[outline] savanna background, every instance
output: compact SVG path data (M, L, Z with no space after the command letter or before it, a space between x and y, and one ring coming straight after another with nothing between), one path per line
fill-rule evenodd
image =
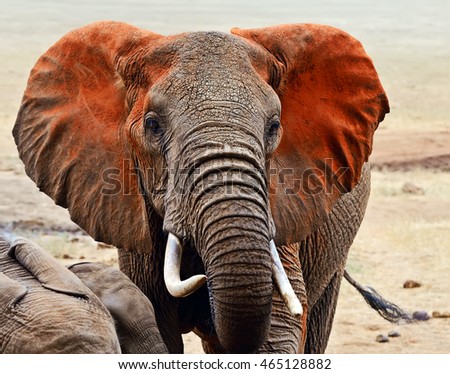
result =
M390 100L391 111L376 133L371 159L373 170L373 188L365 219L351 249L347 268L359 282L373 286L382 294L411 312L420 311L446 313L450 312L450 16L450 2L443 0L393 0L303 1L295 0L267 1L157 0L109 1L20 0L0 2L0 234L23 235L35 240L65 264L89 260L117 264L116 249L92 240L70 220L69 215L38 190L25 174L17 154L11 132L30 70L39 56L66 32L96 20L109 19L124 21L165 35L189 31L212 30L226 31L235 26L243 28L260 27L283 23L322 23L342 28L360 40L373 60ZM431 318L427 321L413 324L394 326L384 321L371 309L348 283L343 282L336 317L327 353L450 353L450 318ZM185 336L187 353L201 353L201 347L196 337L190 334ZM395 329L401 335L385 343L376 342L376 337ZM422 285L417 288L402 288L406 280L415 280Z

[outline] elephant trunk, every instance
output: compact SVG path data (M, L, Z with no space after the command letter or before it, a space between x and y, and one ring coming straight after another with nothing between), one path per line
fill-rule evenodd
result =
M255 352L266 340L269 329L273 289L272 272L272 262L269 243L271 236L265 179L263 175L239 153L233 158L230 153L228 159L218 164L212 159L200 168L195 189L193 210L197 213L194 237L195 245L203 261L206 270L212 315L219 340L224 348L229 352Z
M204 258L212 265L206 265L211 306L215 328L220 342L226 351L234 353L249 353L254 352L266 341L269 330L273 290L272 275L267 242L263 239L258 240L253 236L243 236L238 240L232 236L223 239L219 245L208 247Z

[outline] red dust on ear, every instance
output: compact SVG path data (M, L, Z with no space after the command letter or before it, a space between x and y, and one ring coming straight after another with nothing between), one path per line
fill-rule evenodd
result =
M281 121L284 133L271 164L271 205L273 216L278 217L281 210L288 210L299 215L298 219L302 224L301 232L288 235L293 240L298 241L313 230L310 223L318 221L317 217L326 217L336 202L343 194L352 190L359 181L362 169L371 152L374 131L389 111L388 101L371 59L357 40L341 30L328 26L308 24L295 24L248 30L232 29L232 33L247 39L251 45L258 44L274 57L283 70L279 86L274 87L281 101ZM311 211L316 216L311 218Z
M111 244L117 247L144 253L152 249L152 239L148 227L148 211L139 189L137 175L133 168L133 155L126 137L127 120L133 106L130 81L137 73L132 70L139 67L140 84L151 81L151 64L143 66L140 60L133 64L133 60L150 52L164 37L124 23L106 21L92 24L75 30L62 37L40 58L32 70L13 131L14 138L27 173L37 186L58 204L69 209L72 220L97 240Z

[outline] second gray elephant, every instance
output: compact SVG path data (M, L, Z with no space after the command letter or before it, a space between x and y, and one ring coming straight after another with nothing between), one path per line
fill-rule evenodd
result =
M12 243L0 235L0 353L168 353L157 328L152 304L130 280L117 269L98 263L83 263L72 265L69 270L37 245L25 239L17 239Z

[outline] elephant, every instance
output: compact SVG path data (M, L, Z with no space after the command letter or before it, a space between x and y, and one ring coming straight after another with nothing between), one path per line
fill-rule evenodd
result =
M119 270L99 263L83 263L72 265L70 271L36 244L28 240L20 238L11 242L0 235L0 353L168 353L167 348L164 344L157 328L153 308L147 297Z
M157 324L170 353L183 353L182 333L193 331L201 337L205 353L323 353L328 342L348 251L362 221L370 191L370 157L374 132L389 110L387 98L373 63L359 42L344 31L330 26L311 24L288 24L255 29L232 29L230 33L207 31L165 36L120 22L100 21L69 32L44 53L32 69L13 130L14 138L27 175L57 204L69 210L71 219L95 239L118 247L119 267L147 296L155 308Z

